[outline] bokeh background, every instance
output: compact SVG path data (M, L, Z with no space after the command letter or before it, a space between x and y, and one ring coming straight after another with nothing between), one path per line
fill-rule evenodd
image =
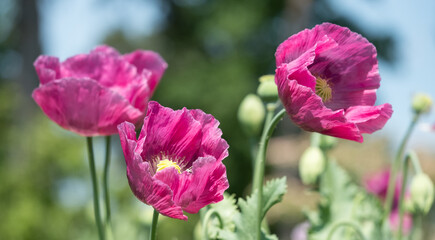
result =
M79 53L86 53L99 44L109 44L125 54L139 48L158 51L170 65L152 99L172 108L200 108L220 120L224 138L230 143L230 155L225 161L231 187L228 191L242 197L248 193L251 176L250 144L237 123L236 115L238 106L245 95L256 91L259 76L275 72L274 52L279 43L300 30L327 21L346 26L368 38L377 47L382 81L378 96L379 103L391 102L395 112L383 130L367 137L363 144L341 141L333 156L351 172L357 182L372 173L386 168L411 118L410 100L416 92L425 92L435 97L434 65L435 45L435 1L428 0L222 0L87 0L64 1L48 0L0 0L0 239L96 239L92 207L92 194L84 139L62 129L50 121L30 98L31 92L39 83L32 64L39 54L57 55L61 60ZM287 119L281 122L268 154L268 177L286 175L289 180L289 192L282 203L273 208L268 216L274 232L282 239L289 239L293 226L304 219L302 209L315 206L316 196L302 186L297 174L297 160L308 143L309 135L300 131ZM125 165L118 139L114 135L110 181L115 239L145 239L152 212L135 198L130 191L125 175ZM424 171L435 177L435 132L427 131L429 124L435 124L435 113L424 116L410 142L410 147L416 150L421 158ZM191 215L188 222L160 217L159 239L191 239L198 216ZM434 239L435 218L433 210L425 222L426 239ZM103 162L103 139L96 138L97 166L101 171Z

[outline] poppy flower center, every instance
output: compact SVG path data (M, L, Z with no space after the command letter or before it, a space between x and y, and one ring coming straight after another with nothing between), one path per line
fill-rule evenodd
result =
M325 102L329 101L332 97L332 90L330 86L326 80L320 77L316 77L316 81L315 90L316 94L321 97L324 102Z
M171 161L167 159L163 159L165 160L161 160L157 165L157 172L169 167L173 167L177 169L178 173L182 174L181 173L181 169L176 162Z

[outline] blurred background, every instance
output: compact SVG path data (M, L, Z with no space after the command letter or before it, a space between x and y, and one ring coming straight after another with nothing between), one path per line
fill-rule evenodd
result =
M414 93L425 92L435 98L435 83L433 74L435 49L435 0L269 0L79 0L73 1L39 0L0 0L0 239L96 239L92 207L92 194L84 139L62 129L48 119L31 99L31 91L39 85L32 63L41 54L55 55L62 60L79 53L86 53L99 44L109 44L125 54L139 48L158 51L168 63L169 67L153 97L163 105L173 108L200 108L216 117L230 146L230 155L225 161L230 184L229 192L241 197L247 195L251 178L249 142L240 129L236 117L238 105L246 94L255 92L260 75L275 73L274 53L279 43L298 31L326 21L339 24L363 35L377 47L382 80L378 95L378 103L392 103L395 113L382 131L366 136L363 144L341 141L333 155L348 169L358 182L372 173L386 168L411 119L410 101ZM314 207L316 198L303 187L298 177L297 162L302 152L308 145L309 135L300 131L286 118L279 126L276 136L271 142L268 158L269 177L286 175L289 180L289 191L283 202L272 209L268 217L274 232L282 239L290 239L290 233L295 224L305 220L301 209ZM120 239L144 239L153 212L135 198L129 189L125 173L125 165L117 136L113 138L113 154L110 180L115 238ZM416 150L421 158L424 171L435 177L435 132L427 131L428 125L435 123L435 113L425 115L410 141L410 147ZM198 217L190 214L187 222L160 217L159 239L191 239ZM426 239L435 239L435 215L433 210L426 222ZM97 166L101 171L103 163L103 139L96 139Z

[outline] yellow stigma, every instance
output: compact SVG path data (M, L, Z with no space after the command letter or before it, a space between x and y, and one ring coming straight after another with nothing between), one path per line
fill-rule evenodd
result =
M157 165L157 172L164 169L168 167L173 167L177 169L178 173L182 174L181 173L181 169L175 162L165 159L166 160L161 160Z
M325 102L329 101L332 97L332 90L327 81L327 80L324 79L320 77L316 77L316 81L315 90L317 95L321 97L324 102Z

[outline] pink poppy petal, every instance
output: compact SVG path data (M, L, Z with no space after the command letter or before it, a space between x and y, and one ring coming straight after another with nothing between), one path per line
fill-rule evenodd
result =
M152 51L137 50L133 52L123 55L124 59L137 68L137 72L140 73L145 70L151 72L151 76L149 80L149 87L151 92L153 92L156 86L160 80L167 67L167 64L160 55Z
M187 220L187 216L184 215L181 207L175 204L173 200L173 193L169 186L163 182L159 180L152 177L151 174L150 164L147 162L142 162L140 163L136 162L131 165L127 165L127 175L129 182L129 184L133 192L138 199L156 209L161 214L166 216L183 220Z
M54 80L60 77L60 66L59 59L55 57L48 56L44 56L40 55L34 63L35 68L41 84L44 84Z
M37 103L48 117L64 128L84 136L109 135L113 134L117 132L116 126L125 121L135 122L143 114L133 107L120 95L108 89L104 88L95 81L91 79L84 79L66 78L47 83L34 90L32 96Z
M357 126L361 133L372 133L383 128L386 123L390 118L393 112L391 104L383 104L378 106L355 106L351 107L346 110L345 116L349 121L354 122Z
M358 129L354 123L347 121L342 110L333 111L324 106L322 99L313 92L310 88L300 85L296 81L292 80L279 87L279 94L284 106L290 117L296 124L305 130L314 132L318 132L323 134L361 142L364 141Z
M227 142L222 138L222 131L218 127L220 123L211 114L207 114L200 110L190 110L190 112L193 116L195 120L199 121L202 126L202 133L203 131L202 137L201 144L198 155L201 156L212 156L218 160L221 161L228 156L228 150L229 146Z
M390 226L392 230L397 231L398 231L400 222L400 217L399 210L396 209L391 212L389 219ZM406 235L410 233L413 224L412 217L409 213L405 213L403 217L403 224L402 233Z
M189 172L184 172L180 177L180 182L176 192L174 190L174 200L178 205L182 206L183 210L190 213L196 213L204 206L221 201L223 198L223 193L229 186L226 175L226 169L222 162L212 157L205 157L203 158L198 158L193 164L191 173Z
M306 52L311 51L311 49L316 49L316 53L317 55L321 53L337 46L337 43L331 38L325 34L310 29L306 29L294 35L293 35L279 45L275 54L277 67L284 63L288 63L298 58Z
M146 136L144 144L145 148L141 155L145 159L155 159L157 156L161 160L164 158L168 158L173 161L177 161L180 167L185 168L189 168L196 157L201 144L202 132L201 124L193 118L187 109L177 110L176 111L162 106L156 102L150 102L148 106L148 111L144 123L143 132Z
M113 57L117 57L121 56L119 52L114 48L111 47L107 45L102 45L95 47L91 52L91 54L96 54L101 53L105 55L109 55Z
M174 204L173 197L173 193L170 187L163 182L153 178L151 174L152 172L149 162L143 162L140 156L140 152L136 152L136 146L134 126L130 123L126 122L119 125L118 127L121 143L123 149L127 167L127 175L130 187L137 198L143 202L153 207L160 213L166 216L183 220L187 220L187 217L183 215L182 208Z

